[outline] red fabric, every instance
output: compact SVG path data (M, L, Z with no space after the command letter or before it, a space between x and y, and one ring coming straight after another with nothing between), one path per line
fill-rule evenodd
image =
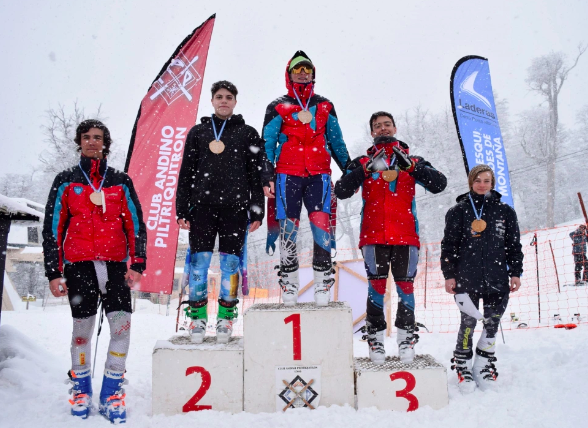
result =
M401 288L402 292L405 294L413 294L414 290L414 286L413 282L403 281L396 281L396 285Z
M370 280L371 285L374 290L379 294L381 295L385 294L386 290L386 284L387 280L388 279L385 278L381 279L376 279Z
M369 174L363 184L362 196L364 201L363 216L359 247L374 244L389 245L410 245L420 247L420 241L416 229L416 219L412 211L412 205L415 195L415 179L405 171L399 171L394 192L390 191L390 183L383 180L380 173ZM400 145L398 141L393 143L385 143L377 145L377 149L384 148L389 161L393 154L392 145L398 146L408 153L408 148ZM372 154L376 150L372 147L368 150L368 154Z
M298 102L290 104L280 103L275 108L283 120L280 132L288 138L287 142L283 144L280 156L276 166L276 173L305 177L310 175L325 174L331 174L331 156L327 150L325 135L328 119L333 106L329 101L317 102L313 122L305 124L293 118L291 114L303 111ZM295 98L294 91L298 94L304 106L313 93L314 84L296 84L291 81L288 71L289 61L285 73L285 78L288 95ZM314 129L310 126L314 121Z
M101 189L103 190L106 202L106 210L104 214L102 206L94 205L90 200L90 194L94 191L89 185L78 183L71 183L65 189L61 198L62 207L58 227L58 242L62 242L63 231L65 224L69 219L67 234L63 243L63 251L59 254L68 262L73 262L94 260L115 261L125 261L129 255L132 263L141 261L134 258L135 240L133 217L128 205L127 200L123 186L119 185ZM60 260L60 266L63 267L63 260ZM76 193L75 188L79 188Z
M329 220L330 222L329 216L326 212L320 211L316 211L309 214L309 219L312 224L325 232L330 233L329 224Z

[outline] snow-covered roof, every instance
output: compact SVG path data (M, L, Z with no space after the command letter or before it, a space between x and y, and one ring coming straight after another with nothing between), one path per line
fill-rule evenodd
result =
M11 198L0 194L0 212L2 211L11 214L27 214L39 217L41 221L44 217L44 213L31 207L26 204L30 202L24 199L16 198ZM39 204L31 202L30 204L41 208L43 207Z

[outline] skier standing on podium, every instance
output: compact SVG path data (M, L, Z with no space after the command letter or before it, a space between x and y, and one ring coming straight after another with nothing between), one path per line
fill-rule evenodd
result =
M71 414L86 420L92 407L91 358L91 341L99 305L99 297L110 326L110 340L100 395L99 411L113 423L122 423L126 421L125 393L123 388L126 360L130 342L131 318L131 287L140 281L141 274L146 268L146 230L139 201L130 176L108 166L107 156L112 142L108 128L101 121L90 119L80 123L76 130L75 142L81 155L78 165L59 173L53 183L46 206L43 230L43 242L45 273L50 282L50 290L55 297L68 297L73 318L73 329L71 347L72 368L68 373L72 385ZM127 269L128 258L131 264Z
M347 168L349 172L338 181L335 187L335 193L339 199L350 198L361 186L364 203L359 244L362 251L369 284L366 314L366 323L363 329L368 343L370 359L375 364L385 363L384 332L387 327L383 308L388 274L391 268L399 298L395 325L397 329L397 340L401 362L412 362L415 354L414 347L418 340L414 311L415 305L413 290L413 282L417 272L418 254L420 246L418 223L416 215L415 184L419 184L432 193L439 193L445 189L447 182L446 177L421 157L409 156L409 148L407 144L394 138L397 130L393 116L389 113L381 111L373 114L369 121L373 145L367 151L367 155L354 159Z
M494 172L488 165L480 164L471 169L468 176L470 191L457 197L457 204L447 212L444 235L441 245L441 267L445 280L445 290L454 296L461 313L461 322L451 368L457 371L459 388L462 393L472 393L477 385L482 391L495 385L498 374L496 370L495 343L500 320L506 309L510 292L515 292L521 287L520 277L523 272L523 254L521 248L519 227L515 210L501 201L501 194L494 190L495 182ZM478 321L482 321L484 327L475 349L475 361L473 361L473 333ZM480 298L483 300L483 314L478 311Z
M330 289L334 282L332 275L330 224L331 204L331 156L344 172L349 157L333 104L327 99L314 93L316 69L309 57L302 51L297 51L288 63L285 72L287 94L278 98L268 105L264 119L263 136L268 160L276 166L276 179L263 189L266 197L275 198L276 218L279 222L280 256L279 284L282 290L282 301L289 307L297 303L299 288L299 268L296 241L303 201L308 212L314 243L313 253L314 299L318 306L327 306L330 299Z
M263 153L263 142L254 128L246 124L242 116L233 114L237 101L237 88L229 81L220 81L213 84L211 89L214 112L210 117L203 117L200 124L193 127L188 134L178 181L176 211L180 228L190 231L190 247L189 306L186 310L187 315L192 321L191 337L194 342L201 344L206 333L208 294L208 273L217 234L219 239L221 282L216 330L217 343L227 343L231 337L233 322L237 315L240 257L244 244L249 221L249 233L259 229L264 216L264 199L261 178L261 160Z

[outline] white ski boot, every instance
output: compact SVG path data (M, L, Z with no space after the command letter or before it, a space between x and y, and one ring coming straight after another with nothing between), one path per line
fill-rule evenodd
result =
M496 362L498 358L494 357L495 353L490 353L476 349L476 354L472 370L474 379L478 387L483 391L495 388L498 375L494 362Z
M332 270L330 269L326 271L313 271L314 277L314 298L316 305L321 307L328 306L331 297L330 290L335 281L331 276Z
M470 358L464 358L464 356L460 354L454 353L454 356L451 360L452 364L451 369L456 371L458 379L458 387L461 393L465 395L474 392L476 384L473 378L472 370L473 361L470 354Z
M231 301L226 301L219 299L216 332L216 339L217 343L225 344L229 342L233 331L233 319L238 318L238 310L237 305L240 300L236 299Z
M189 306L184 309L186 313L186 317L191 320L188 328L191 342L198 344L203 343L204 338L206 334L207 320L207 302L203 303L205 304L197 303L198 307L193 306Z
M363 340L367 340L369 352L369 356L372 363L378 365L384 364L386 358L384 344L384 330L376 331L376 328L366 321L365 327L362 327L362 332L365 333L362 337Z
M279 280L279 284L282 290L282 300L285 306L292 306L296 305L298 297L299 283L299 273L297 269L296 271L285 273L281 271L278 272Z
M419 339L419 335L415 333L416 326L414 328L407 330L397 328L397 342L399 349L399 357L402 363L412 363L414 359L415 355L414 347Z

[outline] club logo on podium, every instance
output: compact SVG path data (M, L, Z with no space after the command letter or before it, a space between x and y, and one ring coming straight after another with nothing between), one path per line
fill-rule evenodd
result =
M305 367L287 366L276 367L276 390L280 391L276 399L276 411L285 411L289 408L307 408L314 409L319 405L321 389L321 373L320 366L309 366Z

